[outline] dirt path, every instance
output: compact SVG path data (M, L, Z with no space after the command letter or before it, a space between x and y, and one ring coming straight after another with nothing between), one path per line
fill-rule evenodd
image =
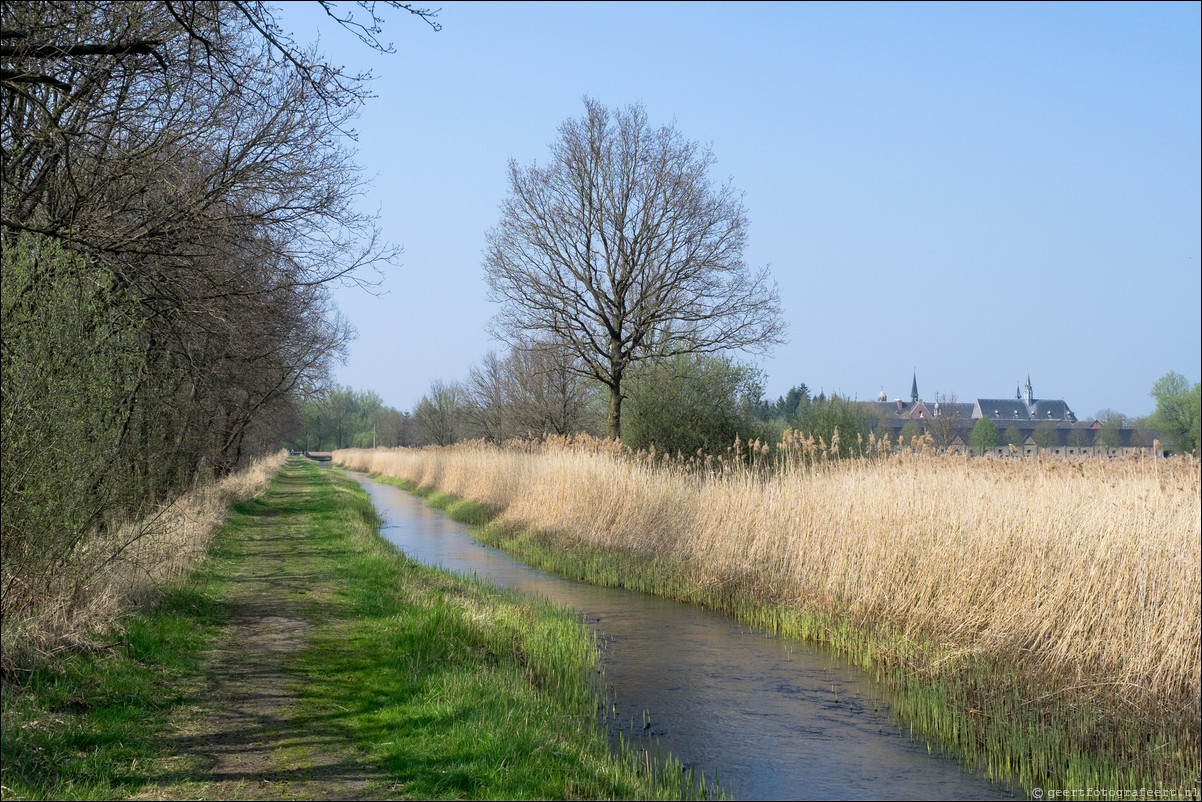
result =
M169 769L157 785L138 797L148 799L362 799L396 795L339 735L329 716L325 722L297 715L299 680L289 669L289 658L305 647L310 632L320 623L323 602L333 593L327 578L304 562L302 536L306 523L304 514L276 514L288 501L277 499L257 521L248 537L238 539L226 598L233 617L205 657L204 683L196 690L164 747L171 755Z

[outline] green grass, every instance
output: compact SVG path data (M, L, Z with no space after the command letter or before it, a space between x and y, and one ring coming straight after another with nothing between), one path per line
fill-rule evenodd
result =
M380 474L371 474L371 478L379 483L398 487L425 499L428 505L445 511L453 520L473 526L482 526L493 520L495 515L487 506L451 494L439 492L427 487L421 487L410 481Z
M5 799L108 799L127 796L144 787L162 754L159 733L167 728L173 712L195 691L200 652L226 619L227 611L220 599L219 584L208 571L200 571L189 584L166 591L151 612L127 618L121 631L111 633L108 645L47 660L17 681L6 680L1 687L3 765L0 774Z
M282 603L312 623L303 649L285 658L293 704L286 710L288 728L318 742L335 743L373 778L372 795L400 798L678 798L687 791L677 766L648 772L633 758L612 756L598 722L597 647L573 612L409 561L378 536L372 503L354 481L303 460L291 460L263 498L236 506L209 559L186 584L167 590L154 609L128 619L110 648L48 660L30 675L3 685L3 798L111 798L131 796L153 784L155 797L188 797L204 792L204 771L193 762L168 768L163 734L179 725L212 678L201 654L232 621L231 599L246 577L272 576Z
M1196 789L1202 761L1196 723L1183 711L1179 721L1129 710L1099 710L1086 693L1062 686L1050 686L1011 666L1005 659L947 653L918 633L906 632L883 622L854 621L818 607L808 608L766 597L764 589L736 576L722 582L700 581L696 567L663 555L586 547L551 534L489 523L475 530L476 538L536 566L568 578L648 593L714 609L775 633L827 646L885 681L890 705L913 733L949 746L966 762L983 767L992 778L1021 784L1024 788L1047 787L1071 789ZM456 498L394 479L377 477L381 481L415 490L447 509L455 508Z
M598 726L598 698L589 679L597 667L597 647L571 611L412 562L384 542L365 524L366 510L361 518L346 517L342 526L315 518L309 541L346 579L326 611L329 621L318 628L298 663L304 679L301 717L316 726L333 718L374 764L382 766L408 796L419 798L521 798L678 797L679 787L653 786L612 758ZM365 495L350 480L337 480L338 491L369 505Z

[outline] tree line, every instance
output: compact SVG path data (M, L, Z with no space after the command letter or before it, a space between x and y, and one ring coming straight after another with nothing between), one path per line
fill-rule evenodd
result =
M326 452L344 448L393 447L419 445L420 440L411 414L385 405L379 395L373 391L357 391L350 387L335 385L321 392L311 392L299 402L300 425L284 445L291 450L309 452Z
M352 205L361 183L345 134L365 93L364 76L346 74L283 32L270 7L258 2L5 2L0 40L0 110L3 336L3 608L6 614L37 597L38 589L73 549L202 481L228 473L279 444L300 427L297 389L324 385L353 331L331 305L327 288L333 280L365 282L395 255L370 218ZM369 3L335 18L375 47L379 20Z
M1042 449L1063 445L1055 422L1041 421L1025 426L949 416L907 421L899 428L885 423L869 406L837 393L812 393L805 383L797 384L773 402L765 396L761 371L726 355L692 354L643 363L630 370L625 381L622 443L634 451L654 449L660 454L715 455L727 452L736 440L779 445L786 430L825 447L828 457L839 458L870 454L872 443L884 441L906 446L918 442L942 451L958 440L982 453L1009 444L1019 448L1029 438ZM509 439L581 432L605 437L609 387L591 380L561 381L575 375L560 363L557 384L525 354L489 354L461 382L435 381L411 413L402 413L408 425L403 445L445 445L476 438L499 443ZM1130 417L1109 408L1097 412L1098 429L1074 428L1066 434L1068 446L1117 449L1129 444L1151 448L1158 433L1164 447L1177 453L1197 453L1200 388L1172 372L1157 382L1151 394L1157 401L1156 411L1146 418ZM955 395L935 394L940 403L956 403ZM568 351L560 351L562 361L571 359Z
M805 384L798 384L773 402L765 398L761 370L724 354L679 354L670 358L643 361L630 369L624 378L621 443L634 451L655 449L659 453L690 455L722 454L736 441L778 443L787 428L826 442L840 441L835 453L846 457L855 453L856 435L863 432L863 441L870 434L874 421L855 401L836 395L812 395ZM607 436L610 387L570 369L571 349L554 350L544 346L532 351L512 350L506 355L488 354L459 381L435 380L406 419L410 424L404 445L448 445L473 438L501 444L509 439L585 433L600 437Z

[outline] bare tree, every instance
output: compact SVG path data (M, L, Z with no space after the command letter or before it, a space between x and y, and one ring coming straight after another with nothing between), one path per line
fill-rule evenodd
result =
M1060 435L1055 425L1051 421L1045 420L1037 424L1032 434L1032 439L1039 448L1045 450L1051 449L1060 444Z
M443 446L450 445L463 438L464 431L465 409L464 392L460 385L436 380L431 383L429 392L421 399L413 416L418 427L424 435L427 443Z
M332 310L326 286L333 281L373 282L372 267L391 262L397 250L382 242L374 218L355 209L361 178L343 134L366 93L365 75L348 74L292 40L277 23L271 6L256 0L119 3L4 1L0 49L0 180L3 186L0 219L6 252L25 247L33 255L46 249L33 238L55 241L82 259L49 261L111 287L104 299L115 322L130 331L106 347L126 349L133 364L116 404L126 419L119 432L133 473L147 478L146 499L191 482L190 464L200 456L222 473L243 459L245 436L255 418L303 384L322 383L352 332ZM396 2L323 3L326 12L376 50L392 49L379 40L382 13L390 8L432 21L433 12ZM9 274L6 262L5 289L16 315L32 314L32 282L78 277Z
M515 347L503 358L489 351L479 365L471 367L464 389L466 396L466 416L478 435L496 443L515 436L562 435L583 432L596 433L600 431L596 400L599 387L593 379L583 375L574 363L578 360L562 346L540 343L532 348Z
M471 368L464 389L466 397L465 416L480 436L491 442L500 442L513 435L512 418L512 388L507 359L503 359L491 350L485 355L480 364Z
M574 369L601 382L609 391L607 426L610 437L621 436L622 381L629 366L641 360L657 360L680 354L717 352L732 349L763 351L785 339L778 292L766 268L753 273L743 261L747 222L741 195L728 183L715 187L708 174L715 160L710 151L682 137L672 125L651 129L644 108L636 105L614 112L586 97L586 116L563 123L548 167L509 165L509 191L498 225L488 233L484 260L491 299L502 305L492 329L502 339L525 348L537 348L535 341L563 344L579 361Z
M340 278L361 278L361 268L389 261L396 251L382 245L373 218L353 208L361 179L341 136L367 92L355 76L347 76L281 37L268 9L260 3L5 3L5 17L20 29L6 32L0 129L3 152L3 226L6 231L31 231L59 238L74 249L101 254L120 276L135 285L146 280L151 265L160 284L186 267L193 270L201 239L214 262L231 265L253 236L255 250L275 260L275 284L317 284ZM222 274L206 295L221 292L228 278ZM169 282L161 297L174 300L179 294ZM239 261L256 270L258 259Z
M578 358L560 343L537 343L532 348L514 348L507 361L512 379L512 403L514 424L519 433L557 434L563 435L581 432L599 432L599 417L595 411L596 392L599 388L593 378L580 369Z
M1002 441L1008 445L1013 446L1017 448L1021 447L1026 438L1018 427L1011 425L1004 430L1002 437Z
M942 451L952 446L958 434L967 442L968 421L959 418L959 404L955 393L946 394L936 392L932 417L925 421L926 432L931 435L934 445Z
M1074 426L1068 433L1066 442L1070 445L1081 448L1091 446L1093 438L1092 434L1092 430L1085 426Z

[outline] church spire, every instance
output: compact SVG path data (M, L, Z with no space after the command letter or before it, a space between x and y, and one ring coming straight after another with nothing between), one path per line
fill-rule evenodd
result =
M1026 386L1025 384L1026 398L1026 403L1028 407L1033 406L1034 401L1033 394L1033 389L1028 371Z
M912 386L911 399L913 404L917 404L919 400L919 396L917 387L916 372L915 370Z

